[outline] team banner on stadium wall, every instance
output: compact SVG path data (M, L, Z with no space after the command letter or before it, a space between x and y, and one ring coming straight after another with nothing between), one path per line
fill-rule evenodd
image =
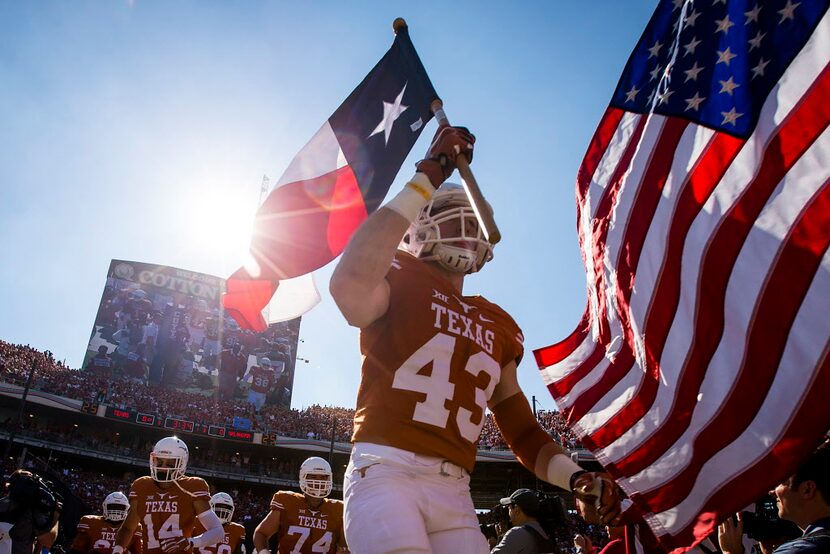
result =
M225 288L225 280L219 277L173 267L112 259L82 368L105 377L129 380L153 386L199 394L230 402L254 404L258 409L266 404L289 406L292 394L300 318L270 325L263 333L243 330L221 308L221 298ZM178 414L186 420L198 414Z

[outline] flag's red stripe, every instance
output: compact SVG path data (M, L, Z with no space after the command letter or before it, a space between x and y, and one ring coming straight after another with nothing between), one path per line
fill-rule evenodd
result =
M662 511L675 505L688 495L704 463L745 431L764 402L774 379L794 320L830 240L827 224L830 211L830 188L826 182L823 188L800 215L785 242L757 302L748 336L745 356L738 373L738 379L717 415L703 429L694 440L693 454L687 467L677 474L670 484L641 496L654 511ZM797 376L802 368L781 368Z
M608 107L601 120L592 138L577 175L577 189L578 205L581 205L588 191L594 175L601 161L617 130L619 124L626 112L615 107Z
M634 475L647 467L662 455L688 427L696 402L701 382L723 332L724 299L728 280L741 247L756 218L778 183L824 129L830 116L830 104L825 101L830 93L830 72L825 68L821 76L801 102L792 112L769 143L756 176L740 198L724 217L722 222L712 239L703 260L698 287L698 303L691 349L686 358L676 390L676 402L665 424L631 453L613 465L623 475Z
M683 248L689 230L703 205L743 145L743 141L724 134L717 134L702 154L679 193L677 205L670 225L662 270L650 303L651 307L647 317L645 326L647 366L659 371L659 363L680 296L680 277ZM599 448L606 447L634 425L653 405L659 382L655 373L643 380L641 388L631 401L592 436L592 440Z
M569 420L578 421L631 370L634 362L633 351L633 340L629 318L628 304L634 284L633 274L638 262L649 226L657 207L673 161L673 155L689 122L681 119L668 119L663 127L649 159L624 231L624 237L618 259L612 261L617 268L618 284L616 288L620 320L625 337L625 343L599 381L586 390L569 409ZM659 374L645 375L645 379L659 379ZM605 344L597 348L605 348ZM604 236L603 243L608 239Z
M568 357L587 337L591 328L589 316L590 312L590 307L586 305L586 309L577 326L570 336L556 344L534 350L534 355L538 368L544 368L549 367L560 362Z
M604 273L601 256L603 251L608 229L606 220L604 227L597 228L596 223L600 217L607 218L632 158L635 154L647 120L644 116L639 121L630 141L619 160L615 171L601 198L596 217L593 222L594 227L590 236L579 235L580 241L593 240L593 252L599 252L599 260L584 260L586 264L593 263L596 268L597 283L593 284L597 292L599 313L593 317L599 317L597 324L599 329L598 344L592 352L586 355L583 362L567 376L551 388L555 396L561 396L570 391L573 386L587 375L604 356L604 346L610 338L607 322L605 320L605 299L602 286ZM553 346L552 358L564 359L569 354ZM610 112L618 124L623 114L617 114L618 109ZM591 318L590 305L586 310L586 315ZM585 209L580 202L579 209ZM598 159L602 157L602 153L598 153ZM601 148L597 145L597 151ZM571 335L577 334L578 330Z
M816 422L825 421L827 416L827 398L826 391L830 389L830 344L825 349L820 362L812 375L804 400L791 419L785 432L765 456L724 485L704 503L698 512L705 517L709 514L715 514L714 521L720 521L756 498L758 482L781 482L794 473L800 464L818 445L815 440L825 429L816 429ZM714 526L703 526L697 521L693 521L685 528L677 533L660 537L662 544L670 548L691 544L692 541L713 531ZM741 504L740 499L749 500Z
M591 251L593 255L593 260L585 260L586 264L593 263L596 279L594 286L597 295L598 313L593 315L598 319L597 324L598 330L598 348L603 348L611 339L606 314L605 279L604 256L609 229L611 212L615 205L632 160L638 149L641 137L649 118L643 117L638 120L637 126L619 161L611 179L600 200L594 217L591 221L590 237L579 237L583 240L591 240L593 244ZM588 373L591 368L580 368L580 372Z

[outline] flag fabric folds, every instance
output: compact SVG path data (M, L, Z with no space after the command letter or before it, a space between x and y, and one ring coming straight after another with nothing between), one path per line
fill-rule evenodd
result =
M790 474L830 427L826 398L830 385L830 258L827 251L830 234L830 24L826 1L674 1L661 1L628 62L587 151L577 177L577 228L588 284L588 306L575 331L563 341L534 352L544 380L571 427L629 495L664 549L681 549L701 540L725 517L751 503Z
M341 253L354 231L382 202L402 164L426 124L432 117L429 105L438 97L410 39L406 27L398 31L392 47L296 156L259 209L256 216L250 251L254 262L238 270L228 279L223 304L226 310L245 329L263 330L267 327L262 313L281 281L309 273L327 264Z

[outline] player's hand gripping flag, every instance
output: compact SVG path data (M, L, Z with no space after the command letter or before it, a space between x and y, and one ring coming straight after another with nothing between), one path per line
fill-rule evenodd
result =
M228 279L223 304L242 328L263 331L267 325L262 313L282 281L307 274L325 265L341 253L356 228L380 205L404 160L432 115L430 104L438 97L410 40L407 28L398 29L393 45L373 69L294 158L257 213L250 248L252 262L239 269Z
M634 502L664 549L688 547L713 531L718 522L745 507L793 472L830 426L827 393L830 388L830 154L830 18L827 1L757 0L665 0L660 3L631 56L579 170L577 185L578 234L588 279L588 304L584 317L570 338L534 353L547 385L571 427Z

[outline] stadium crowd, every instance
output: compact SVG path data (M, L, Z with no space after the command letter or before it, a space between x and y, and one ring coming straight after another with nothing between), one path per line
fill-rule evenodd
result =
M33 389L68 398L143 412L184 418L199 424L232 427L236 417L250 420L254 431L273 432L286 437L328 440L334 424L336 442L349 442L352 432L353 409L313 405L302 410L285 408L279 405L267 405L257 413L251 404L226 400L212 396L123 379L97 375L92 372L69 368L64 362L55 360L51 353L40 351L30 346L13 344L0 340L0 380L23 386L33 362L37 368L32 385ZM577 439L569 430L560 414L555 411L538 411L537 417L547 431L557 440L571 448L579 447ZM506 449L506 444L488 412L479 441L479 449Z

